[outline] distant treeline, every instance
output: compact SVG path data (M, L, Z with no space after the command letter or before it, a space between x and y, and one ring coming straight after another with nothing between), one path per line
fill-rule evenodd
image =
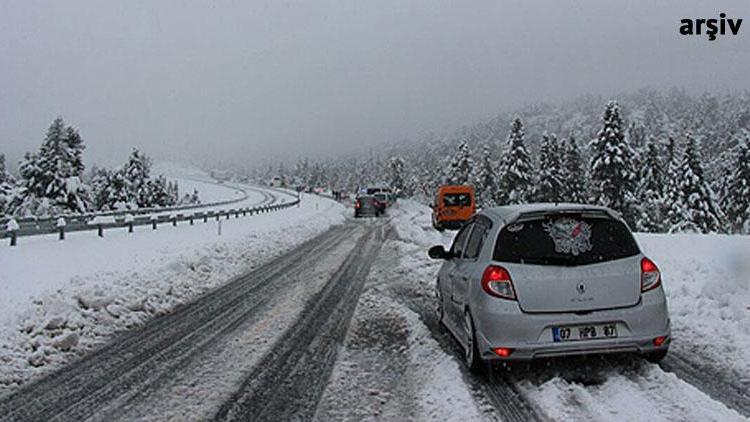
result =
M476 125L465 127L449 135L428 135L417 141L385 146L366 155L316 161L300 160L290 172L282 166L268 171L295 179L303 184L352 191L358 187L376 183L388 183L404 195L428 201L438 185L445 183L469 183L476 188L481 206L544 201L584 202L609 206L621 212L630 225L639 231L658 232L694 231L704 232L750 233L750 92L691 95L677 88L666 91L646 90L620 95L617 102L590 96L555 105L543 104L530 106Z

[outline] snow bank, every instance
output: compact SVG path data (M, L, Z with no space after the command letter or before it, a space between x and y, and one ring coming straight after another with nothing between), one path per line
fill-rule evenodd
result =
M60 365L106 341L114 332L135 326L224 283L233 276L249 269L343 221L343 206L327 199L305 194L301 206L285 209L277 212L221 221L222 228L220 237L216 221L173 227L164 224L154 231L148 226L135 227L136 233L129 234L126 229L107 231L103 239L84 232L70 233L65 241L52 241L53 235L28 238L17 247L0 247L0 266L3 276L0 285L0 395L17 385Z
M685 420L687 414L690 420L721 421L741 421L745 420L741 415L707 396L693 386L679 379L673 374L667 373L654 366L644 366L638 371L627 371L623 374L610 371L600 385L586 385L559 377L555 377L538 386L528 382L521 382L522 391L543 409L550 420L563 421L584 419L606 421L618 420L633 421L674 421Z
M750 237L742 236L685 234L671 235L638 234L638 239L645 254L655 261L663 274L664 287L668 297L674 337L674 348L712 358L715 364L730 368L745 374L750 373Z

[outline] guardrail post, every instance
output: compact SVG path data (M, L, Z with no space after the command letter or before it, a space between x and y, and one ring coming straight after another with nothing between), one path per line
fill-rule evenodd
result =
M205 212L203 214L203 222L206 223L207 223L208 219L208 214L209 213Z
M173 227L176 227L177 225L177 216L171 216L172 224Z
M191 214L189 218L189 223L191 226L194 225L194 214Z
M230 219L231 215L231 211L229 209L226 214L226 218L227 220Z
M133 228L134 216L131 214L129 213L125 215L125 223L127 224L128 228L128 233L133 233Z
M221 213L221 211L219 211L216 215L216 221L220 221Z
M242 211L243 217L247 215L247 208L243 208Z
M103 225L101 224L97 224L97 233L99 237L103 237Z
M235 213L235 218L239 218L240 216L240 210L237 210Z
M64 218L60 216L57 220L56 225L58 227L59 235L59 240L64 240L65 238L65 230L66 222Z
M153 214L150 218L150 219L152 223L152 230L156 230L157 228L158 216L154 215Z
M14 217L13 219L12 216L9 221L6 224L6 230L9 232L10 236L10 246L16 246L17 244L17 232L20 228L19 224L17 222Z

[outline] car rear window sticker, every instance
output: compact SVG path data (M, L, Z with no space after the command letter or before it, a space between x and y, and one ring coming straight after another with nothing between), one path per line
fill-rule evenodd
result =
M591 237L591 226L585 222L576 220L571 218L561 218L556 220L544 223L543 224L544 229L552 239L557 253L568 254L575 256L592 250Z
M524 225L523 223L517 223L512 225L511 225L506 228L507 231L514 233L521 231L523 229Z

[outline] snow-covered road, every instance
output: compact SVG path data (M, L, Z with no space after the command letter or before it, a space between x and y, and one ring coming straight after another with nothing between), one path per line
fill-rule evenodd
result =
M109 340L113 333L137 326L154 317L168 312L180 304L189 301L258 265L343 221L343 206L312 195L304 197L300 206L266 214L173 227L166 225L155 231L147 227L136 227L136 233L130 234L125 230L112 231L102 238L83 233L72 234L63 242L36 237L14 248L0 248L0 267L3 275L0 292L0 393L71 361Z
M55 299L77 310L60 314L47 311L54 302L43 298L30 332L19 335L26 346L46 335L50 339L38 347L54 348L54 340L74 329L86 336L101 330L98 347L77 349L81 359L0 398L0 419L187 420L473 420L650 420L746 420L750 413L746 351L748 314L747 274L741 267L747 239L716 236L638 236L645 251L661 265L670 302L674 329L673 354L661 365L649 364L636 357L622 356L548 360L494 371L487 377L472 377L461 362L461 348L437 321L433 293L434 279L439 263L426 258L427 246L450 243L451 233L438 233L430 227L429 209L412 201L401 201L387 219L345 219L343 207L329 200L308 196L299 211L285 210L286 218L264 221L264 228L238 232L220 243L204 241L174 249L175 239L163 240L165 267L157 265L151 253L141 266L158 270L132 285L150 293L129 295L119 290L129 274L114 270L108 279L114 286L112 297L98 294L91 274L81 290L62 289ZM109 305L127 306L146 297L142 310L114 317ZM60 367L77 355L61 353L40 369ZM56 314L67 318L63 329L44 329ZM709 274L721 274L715 290L705 286ZM136 326L104 344L114 331L126 329L125 320ZM28 379L28 365L16 371L21 381ZM108 304L98 304L99 298L110 298ZM268 246L273 252L257 255Z

